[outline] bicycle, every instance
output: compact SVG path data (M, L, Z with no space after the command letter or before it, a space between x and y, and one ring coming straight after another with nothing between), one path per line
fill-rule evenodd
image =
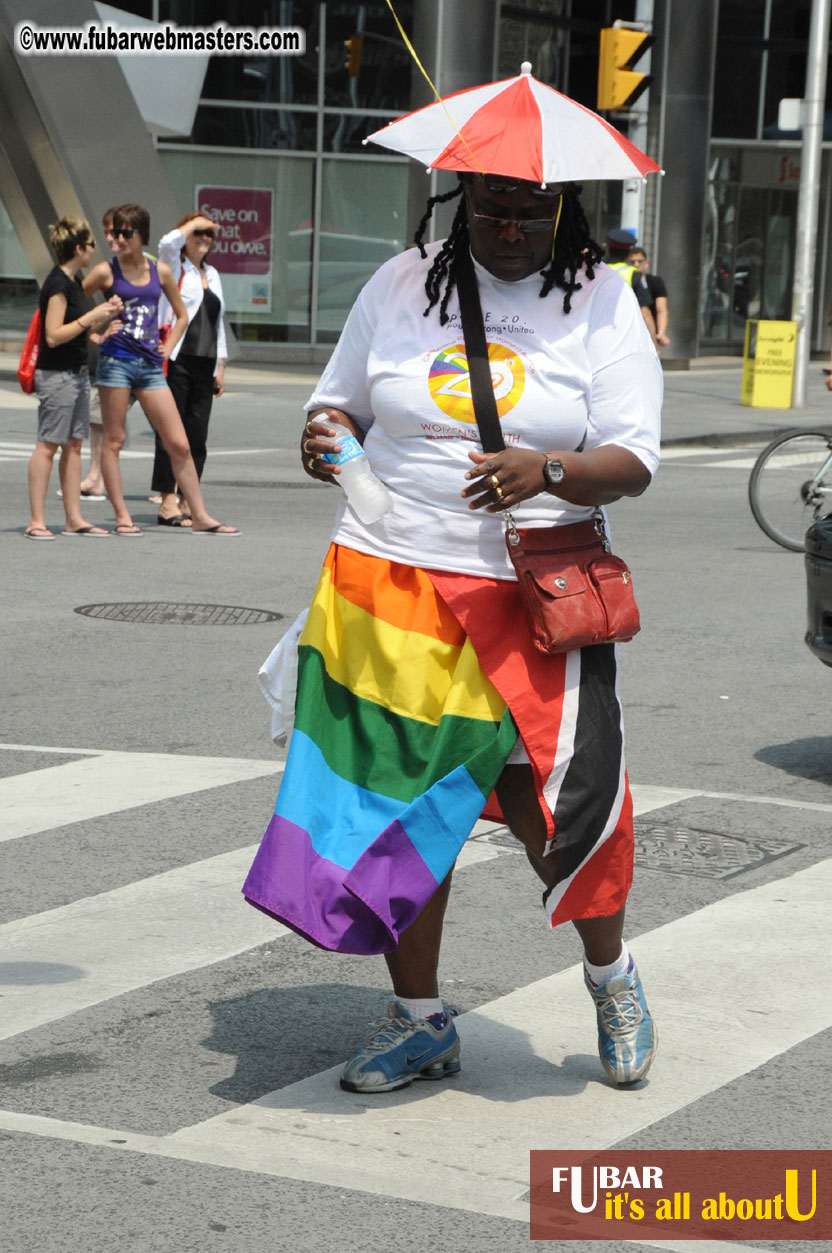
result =
M804 535L812 524L832 511L832 434L831 430L797 428L775 438L762 450L752 470L749 483L749 501L754 518L763 531L775 542L792 551L804 552Z

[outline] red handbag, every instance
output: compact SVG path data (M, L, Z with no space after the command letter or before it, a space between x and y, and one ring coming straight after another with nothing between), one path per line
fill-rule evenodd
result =
M553 654L590 645L631 640L641 627L629 569L623 560L611 553L605 531L603 516L599 510L591 520L562 526L538 528L516 528L508 510L506 538L508 554L517 573L519 591L535 645L542 653Z
M158 331L158 339L160 348L166 343L172 331L172 323L159 324ZM162 369L166 377L168 372L169 357L163 360ZM184 266L182 266L178 283L178 288L181 292L182 283L184 276Z
M21 353L17 373L19 384L25 394L32 394L35 389L35 376L42 340L42 321L39 307L32 316Z

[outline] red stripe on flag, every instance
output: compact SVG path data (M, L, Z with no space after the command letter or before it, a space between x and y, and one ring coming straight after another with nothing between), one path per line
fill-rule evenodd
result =
M437 592L449 606L470 639L482 668L510 709L528 752L533 768L538 795L550 839L554 832L553 815L543 799L542 789L553 768L563 714L566 655L547 656L534 647L516 581L489 579L430 570L428 574ZM483 812L487 818L503 819L493 794Z
M576 872L558 901L550 916L551 927L576 918L603 917L613 915L625 905L632 881L634 852L633 807L628 780L625 780L625 793L616 826L608 838L600 846L596 845ZM563 886L558 884L551 894L556 896Z

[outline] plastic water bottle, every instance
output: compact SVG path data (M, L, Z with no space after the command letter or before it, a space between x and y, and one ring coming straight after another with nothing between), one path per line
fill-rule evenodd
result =
M362 522L366 524L373 524L393 508L393 501L387 488L372 470L367 456L358 440L344 426L326 419L341 432L332 442L340 444L340 452L325 453L323 459L339 466L342 472L335 479L344 489L350 505Z

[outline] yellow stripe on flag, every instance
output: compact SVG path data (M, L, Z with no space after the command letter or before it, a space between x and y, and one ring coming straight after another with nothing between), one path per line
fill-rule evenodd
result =
M456 716L496 722L502 718L506 705L484 673L468 638L460 645L452 645L418 632L404 630L377 618L342 597L332 583L329 569L324 567L300 643L320 650L330 677L360 697L404 717L437 725L443 716Z

